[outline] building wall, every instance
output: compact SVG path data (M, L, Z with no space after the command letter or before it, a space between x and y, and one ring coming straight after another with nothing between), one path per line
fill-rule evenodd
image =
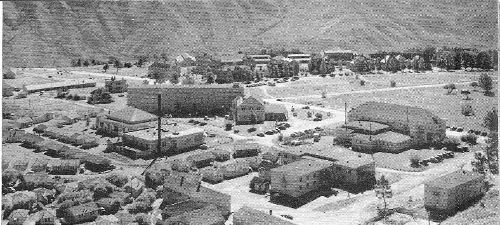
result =
M288 195L294 197L299 197L309 192L317 189L322 186L326 184L325 180L321 178L323 177L322 173L326 171L327 169L322 170L311 172L311 173L299 176L295 175L292 170L289 174L283 171L275 171L271 170L271 181L270 190Z
M485 189L484 186L484 182L480 180L473 180L458 186L450 190L450 192L448 200L448 204L451 208L455 208L464 204L484 194Z
M265 118L265 115L264 108L265 107L256 105L252 106L250 106L246 105L242 107L238 106L236 110L236 123L239 124L252 124L252 120L254 116L255 123L260 123L264 122Z
M186 114L193 113L208 114L216 112L227 113L230 109L234 99L239 96L244 96L244 87L211 88L205 87L201 88L197 87L173 87L151 88L134 87L128 89L128 105L154 114L157 110L157 94L161 92L162 98L162 112L169 114L183 113Z
M449 191L450 190L441 188L425 185L424 190L424 204L426 208L435 209L446 210L450 209L449 203Z
M172 153L179 153L186 149L198 146L205 143L203 132L196 132L183 135L172 135L162 138L161 143L161 150L166 153L176 148L179 152L170 152ZM122 136L123 142L125 145L147 151L156 151L157 147L157 140L152 140L140 138L126 133Z
M118 135L120 132L123 133L145 129L151 127L148 123L132 124L128 124L121 122L108 119L107 118L97 117L96 123L96 127L98 131L103 132L109 134Z

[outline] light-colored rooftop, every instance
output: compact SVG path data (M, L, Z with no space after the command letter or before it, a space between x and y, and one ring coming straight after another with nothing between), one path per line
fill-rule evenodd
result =
M304 158L302 159L285 165L272 169L273 172L283 172L292 173L297 176L300 176L305 175L331 167L333 164L333 162L327 160L323 160L315 158Z
M163 125L162 128L162 139L165 138L170 138L183 136L198 133L204 133L204 130L200 128L195 128L184 125L177 124L177 126L167 125ZM152 129L147 129L129 132L124 135L131 136L137 138L151 141L152 140L157 140L158 136L157 132L157 128L150 128Z
M433 180L426 183L426 186L437 187L439 188L450 189L465 183L475 180L481 180L484 178L481 174L470 171L460 170L459 170L446 175L445 175Z

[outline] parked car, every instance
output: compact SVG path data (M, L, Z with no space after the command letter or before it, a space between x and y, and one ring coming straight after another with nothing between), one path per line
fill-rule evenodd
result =
M456 131L457 127L454 127L454 126L449 129L452 131Z
M487 136L489 134L486 132L481 132L481 136Z
M318 131L323 131L323 128L319 127L316 127L315 130Z
M280 215L283 217L288 219L293 220L293 217L290 215L285 215L287 214L283 215Z
M274 133L274 131L273 130L269 130L264 133L267 135L273 135Z
M282 99L276 99L276 101L282 101Z
M262 137L266 136L265 135L265 134L261 132L257 134L257 136Z
M455 130L458 132L462 132L465 130L461 127L459 127Z

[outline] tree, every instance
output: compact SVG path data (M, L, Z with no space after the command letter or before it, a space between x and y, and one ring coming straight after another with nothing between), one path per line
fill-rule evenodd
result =
M412 167L419 167L420 157L418 154L412 154L410 157L410 162Z
M116 59L115 59L114 63L114 67L117 69L117 73L118 73L118 69L123 67L123 65L120 60Z
M383 174L380 179L376 181L375 190L376 195L379 199L383 199L384 203L384 214L386 213L387 207L386 198L392 198L393 194L391 188L388 181Z
M469 95L472 93L468 90L461 90L461 94L462 94L466 96L466 100L470 100Z
M476 57L476 67L481 69L486 70L492 69L492 64L490 55L485 51L481 51Z
M391 88L392 87L396 87L396 82L391 80L390 83Z
M462 64L462 66L465 68L474 68L476 63L475 62L475 57L472 52L466 51L461 54Z
M438 56L437 61L437 65L438 67L446 70L450 70L454 68L455 63L453 55L453 53L449 51L442 51Z
M473 171L479 173L484 174L486 173L486 169L487 167L485 166L487 162L487 158L480 152L475 152L474 157L474 161L471 162L471 163L473 167Z
M479 79L478 82L479 86L485 91L485 95L489 95L491 90L493 89L493 83L492 79L489 75L485 74L481 74Z
M109 68L109 66L106 62L106 64L104 64L103 69L105 73L106 73Z
M477 82L471 82L470 85L475 91L478 86L479 86Z
M215 76L213 72L208 72L207 75L207 79L206 83L211 84L215 82Z
M493 108L492 110L488 112L484 119L484 123L483 124L486 128L492 132L497 132L498 130L498 112L497 108Z
M138 59L137 64L136 62L137 67L142 67L142 65L146 62L147 62L148 57L146 56L139 56Z
M365 72L369 70L369 69L366 58L362 56L359 56L355 58L353 64L353 71L356 72Z
M474 134L471 133L461 136L461 141L462 141L469 144L470 145L476 145L477 143L477 136Z
M469 104L465 104L467 105L463 105L461 111L461 113L465 116L470 116L474 115L474 111L471 105Z
M484 125L490 132L488 136L486 151L486 156L488 160L488 166L493 174L499 174L498 155L498 112L496 108L492 109L494 110L489 111L484 119Z
M90 104L105 104L113 102L113 99L109 92L104 88L99 88L89 93L92 95L88 98L87 102Z
M448 90L447 94L451 94L453 91L454 90L456 89L456 85L452 83L445 85L443 88Z
M83 62L83 66L88 67L90 64L88 60L84 60Z

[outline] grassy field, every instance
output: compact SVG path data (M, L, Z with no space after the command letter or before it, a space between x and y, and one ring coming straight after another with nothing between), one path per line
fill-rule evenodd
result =
M348 102L348 110L368 101L372 101L392 103L420 107L429 110L446 121L447 125L464 127L466 129L472 129L486 131L486 129L482 126L483 120L487 112L497 107L497 97L491 97L486 96L481 92L473 92L470 96L471 100L464 100L464 96L460 95L457 91L450 95L446 95L446 90L441 87L435 87L431 88L411 89L358 94L348 94L325 98L304 99L294 100L286 100L293 102L305 104L316 104L321 103L326 106L333 107L340 110L344 110L344 103ZM461 107L469 103L475 111L475 115L467 117L461 114ZM467 88L467 85L457 85L457 89ZM494 91L497 96L497 84Z
M395 81L397 86L400 87L424 85L454 83L468 82L477 81L481 73L477 72L472 72L456 71L454 72L436 72L414 73L391 73L371 75L362 75L368 80L377 83L385 85L389 85L390 81ZM487 72L493 79L495 79L493 72Z

